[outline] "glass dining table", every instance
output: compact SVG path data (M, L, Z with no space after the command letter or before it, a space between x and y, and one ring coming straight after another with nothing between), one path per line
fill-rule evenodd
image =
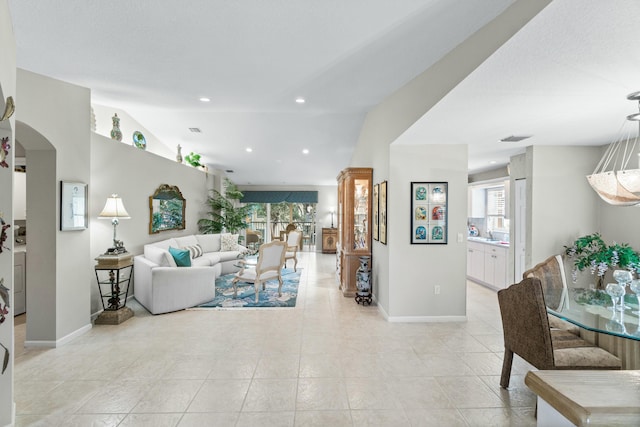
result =
M611 336L640 341L640 320L638 302L636 295L627 291L624 297L624 305L618 304L618 309L614 310L611 299L604 291L592 289L578 288L567 288L565 297L555 298L551 295L549 299L545 294L545 300L560 301L559 307L547 307L548 313L586 330Z

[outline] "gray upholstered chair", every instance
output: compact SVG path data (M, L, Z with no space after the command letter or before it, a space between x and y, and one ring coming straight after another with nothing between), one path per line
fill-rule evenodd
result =
M296 271L297 265L297 252L300 246L302 235L301 231L295 229L288 232L287 241L287 249L285 257L285 267L287 260L292 259L294 260L294 271Z
M524 279L520 282L498 292L498 296L503 328L505 349L500 384L502 388L507 388L509 384L514 353L538 369L621 369L621 363L620 359L601 348L596 347L577 336L564 330L550 329L542 287L540 280L534 277Z
M264 291L266 281L277 279L279 283L278 290L279 297L281 295L282 281L281 272L284 262L284 258L287 247L286 242L274 241L260 246L257 265L253 268L245 268L244 266L236 273L232 282L234 293L234 298L237 298L237 284L239 281L253 283L255 287L255 301L258 302L259 298L260 283Z

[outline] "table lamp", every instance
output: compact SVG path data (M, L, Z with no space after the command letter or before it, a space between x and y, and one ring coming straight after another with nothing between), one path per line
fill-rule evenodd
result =
M330 209L331 219L331 228L335 228L334 227L333 219L334 220L335 209L333 208Z
M113 247L109 248L105 254L108 255L119 255L127 252L122 241L117 240L116 235L116 230L119 223L119 219L130 219L130 217L126 210L120 197L116 194L112 194L107 200L102 211L97 218L102 219L111 219L113 226Z

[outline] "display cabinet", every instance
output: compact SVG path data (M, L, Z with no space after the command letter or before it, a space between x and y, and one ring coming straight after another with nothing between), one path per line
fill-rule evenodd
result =
M337 269L339 273L340 288L345 297L353 297L356 293L356 273L360 265L359 256L371 256L371 214L372 176L373 170L369 168L347 168L341 172L337 178L338 184L338 234Z

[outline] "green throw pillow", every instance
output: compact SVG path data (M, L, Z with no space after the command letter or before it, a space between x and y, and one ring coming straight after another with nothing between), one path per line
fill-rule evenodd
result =
M191 265L190 253L189 250L185 249L184 250L171 247L168 248L169 252L173 257L178 267L190 267Z

